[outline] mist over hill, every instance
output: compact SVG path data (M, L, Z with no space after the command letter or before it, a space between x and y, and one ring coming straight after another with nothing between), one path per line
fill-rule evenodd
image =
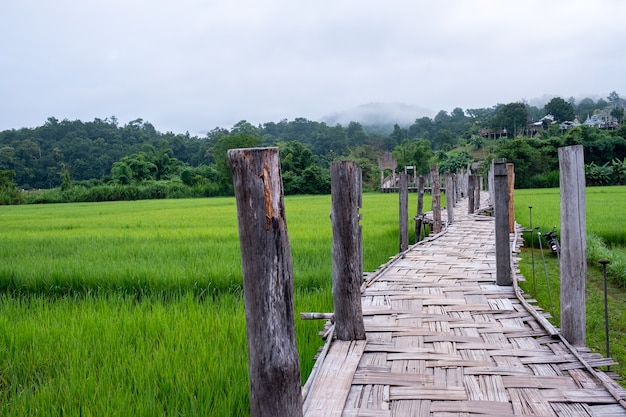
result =
M405 128L414 123L416 119L423 117L434 117L434 112L428 108L396 102L396 103L373 102L361 105L349 109L332 113L322 118L322 121L330 125L340 124L346 126L351 122L359 122L367 133L374 133L386 135L392 132L395 123Z

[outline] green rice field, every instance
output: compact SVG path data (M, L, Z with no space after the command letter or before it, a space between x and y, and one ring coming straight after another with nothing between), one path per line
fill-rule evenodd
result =
M199 199L19 206L0 206L0 416L143 416L248 415L248 376L238 232L234 198ZM305 311L332 312L330 196L291 196L285 202L294 269L296 314ZM398 252L398 194L364 194L362 216L365 271L373 271ZM622 240L626 187L588 187L587 228L616 246ZM545 232L558 224L558 189L516 191L516 220L527 227L528 205L533 205L533 224ZM313 365L313 358L321 343L322 322L297 320L295 327L304 383ZM588 325L589 346L603 353L603 327L597 307L598 271L592 275ZM620 312L625 310L618 285L612 292L612 316L617 358L626 320ZM547 253L547 269L554 285L554 262ZM536 279L540 292L544 268L537 262ZM529 257L525 256L520 267L530 277ZM416 194L410 194L410 212L415 212ZM545 291L536 297L548 310ZM527 292L532 291L530 278L525 284Z
M16 206L0 206L0 416L144 416L247 415L249 406L247 359L238 232L234 198L201 199ZM330 196L287 196L285 204L294 268L296 314L306 311L332 312ZM364 194L362 216L365 271L373 271L398 252L398 194ZM296 320L298 346L304 383L312 367L314 356L322 342L319 336L323 322ZM415 211L416 195L410 195L410 207Z
M606 356L606 340L605 336L603 271L597 261L601 259L606 259L611 261L607 268L608 288L610 356L619 363L610 369L621 376L621 384L626 386L626 229L624 225L626 217L626 186L612 186L610 187L586 187L586 213L588 266L586 296L587 346L593 350ZM525 233L526 246L522 250L519 268L527 280L520 285L525 292L532 295L543 309L553 316L551 320L557 327L560 322L560 304L559 300L560 284L558 258L546 250L540 251L536 233L531 246L529 233ZM537 189L533 190L515 190L515 209L516 221L526 228L530 226L530 211L528 206L532 206L533 227L539 227L542 233L548 232L556 225L560 232L560 198L559 189ZM541 244L545 247L545 241Z

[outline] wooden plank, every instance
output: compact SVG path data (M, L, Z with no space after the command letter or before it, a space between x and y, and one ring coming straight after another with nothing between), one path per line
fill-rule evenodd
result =
M544 417L552 416L556 417L557 416L548 402L542 395L543 391L535 389L516 389L509 389L508 392L510 396L514 412L519 415L529 415L546 416Z
M352 382L353 377L366 345L366 341L334 341L331 345L315 385L311 389L304 414L308 417L340 417L344 408Z
M538 376L532 375L524 376L517 375L513 376L502 376L503 383L505 388L570 388L574 389L578 387L572 378L564 376Z
M481 401L439 401L432 404L431 411L435 413L439 412L460 413L465 413L484 414L503 417L516 416L513 412L513 408L509 402Z
M397 372L363 372L359 371L354 375L353 384L371 385L375 384L384 385L407 386L419 386L433 383L433 376L428 374L403 373Z
M592 412L594 417L626 417L626 409L618 404L612 404L608 405L592 405L588 407Z
M541 391L542 396L546 401L557 402L576 402L592 404L606 404L615 403L615 399L605 389L547 389Z
M467 396L464 388L455 387L445 388L426 387L422 388L397 386L398 387L390 387L390 397L391 401L398 400L466 400Z

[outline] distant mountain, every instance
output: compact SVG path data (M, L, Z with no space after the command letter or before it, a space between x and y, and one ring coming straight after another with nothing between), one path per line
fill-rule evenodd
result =
M431 118L434 116L432 111L422 107L400 103L383 103L378 102L374 103L364 104L353 108L331 114L322 118L323 121L330 125L340 124L346 126L352 121L360 123L364 128L367 133L375 133L387 135L392 131L395 124L405 127L409 126L414 123L416 119L426 116Z

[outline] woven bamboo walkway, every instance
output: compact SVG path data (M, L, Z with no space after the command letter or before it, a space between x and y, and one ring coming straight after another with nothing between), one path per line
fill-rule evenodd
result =
M626 416L626 391L595 367L613 363L588 351L571 347L546 320L521 297L517 297L516 287L500 287L495 284L495 231L493 218L467 214L467 201L461 201L455 210L455 222L442 233L412 247L368 280L363 288L362 301L367 340L352 342L332 341L325 346L305 387L304 415L308 417L330 416L357 417L426 416L430 417L507 416Z

